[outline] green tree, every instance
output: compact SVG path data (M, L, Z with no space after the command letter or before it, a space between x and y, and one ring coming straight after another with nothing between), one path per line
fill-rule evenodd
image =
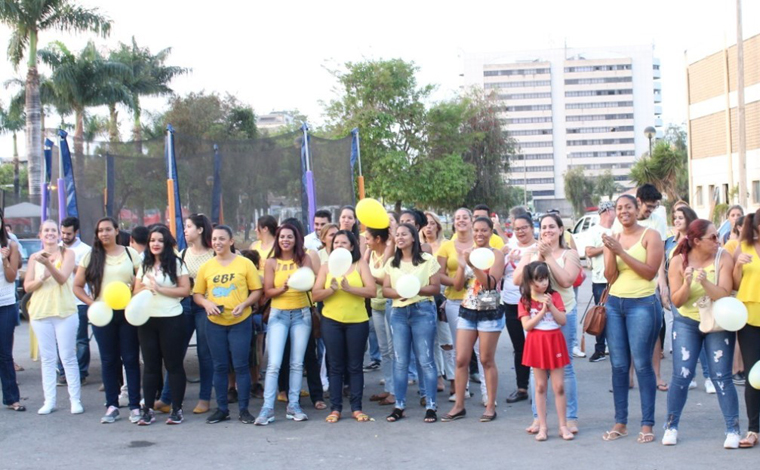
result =
M688 188L685 193L680 193L678 181L679 173L688 172L679 153L669 141L661 140L655 144L651 157L643 157L636 161L631 168L631 179L638 185L649 183L654 185L661 192L665 194L671 204L680 199L688 196Z
M581 167L576 167L567 171L564 176L565 192L566 196L573 207L576 216L580 216L585 212L586 208L597 204L599 198L595 195L594 188L594 181L586 176Z
M619 192L621 188L615 181L614 177L611 170L606 170L603 174L597 177L594 185L595 193L599 198L606 196L609 200L613 199L615 193Z
M0 105L0 133L5 133L9 132L12 134L13 150L13 192L17 199L20 195L20 183L19 160L17 140L17 133L23 129L25 124L25 117L22 109L20 105L14 106L12 103L7 109L3 109Z
M40 33L52 29L77 32L92 31L105 37L110 33L111 21L99 13L98 9L84 8L69 0L0 0L0 20L11 28L11 37L8 47L8 56L13 66L17 68L26 55L27 61L27 69L25 103L27 152L30 178L28 182L29 192L34 202L39 202L41 183L41 167L43 154L42 143L42 123L39 74L37 68L37 51Z

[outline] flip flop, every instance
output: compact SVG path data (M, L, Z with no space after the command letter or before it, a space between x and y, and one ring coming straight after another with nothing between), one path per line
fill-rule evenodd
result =
M353 414L354 419L358 422L366 422L370 421L370 417L365 413L361 411L357 411L353 412Z
M664 383L660 383L656 385L658 390L663 392L667 392L669 388L668 384Z
M639 433L637 440L638 443L643 444L650 443L654 441L656 436L652 433L648 433L640 432Z
M395 400L391 401L386 397L378 402L379 405L382 406L395 405L396 401Z
M337 423L340 419L341 415L339 411L333 411L326 417L325 421L329 423Z
M461 411L454 414L446 414L444 415L440 418L442 422L448 422L458 420L464 418L466 415L466 409L462 409Z
M372 402L377 402L385 400L389 395L390 394L375 394L371 396L369 400Z
M494 413L490 415L486 414L481 415L480 419L478 420L481 422L490 422L497 418L497 414L495 411Z
M619 431L615 430L611 430L606 432L603 436L603 440L608 441L613 441L628 436L628 433L623 433Z
M320 400L314 403L314 408L318 410L323 410L327 408L327 404L323 401Z

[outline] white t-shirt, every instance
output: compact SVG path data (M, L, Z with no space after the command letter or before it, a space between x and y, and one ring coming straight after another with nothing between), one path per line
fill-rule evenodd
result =
M604 275L604 256L602 252L601 254L591 258L592 274L592 283L602 284L606 284L607 281ZM599 224L592 226L589 230L589 246L593 248L599 248L603 246L602 236L603 234L610 235L612 234L612 228L605 228Z
M317 251L323 246L316 233L317 232L311 232L305 237L304 241L304 245L306 249L310 249L316 251Z
M61 242L60 245L64 247L73 251L75 255L75 266L79 267L82 259L91 251L91 247L77 238L71 246L67 246ZM77 298L75 298L77 306L86 304ZM90 294L89 287L85 284L85 291L88 295ZM71 277L74 278L76 273L76 268L72 273Z
M659 233L663 242L668 238L667 225L664 219L656 213L652 213L647 219L639 220L637 221L639 225L653 229ZM612 233L618 233L622 232L622 226L617 218L613 222Z
M180 315L184 312L180 303L183 298L175 297L171 297L158 293L153 296L151 307L151 317L170 317ZM157 284L164 287L176 287L177 285L158 267L154 266L152 271ZM185 275L189 275L186 265L177 259L177 277ZM144 277L143 267L141 264L136 275L146 286L149 280Z
M538 244L535 242L527 247L520 248L516 242L508 245L510 249L509 253L505 255L505 269L503 277L503 285L501 291L501 302L505 304L517 305L521 298L520 291L520 287L515 285L513 279L516 266L519 264L519 259L526 250L535 249ZM513 252L518 255L518 261L514 263L510 261L510 256ZM515 238L513 236L510 241Z

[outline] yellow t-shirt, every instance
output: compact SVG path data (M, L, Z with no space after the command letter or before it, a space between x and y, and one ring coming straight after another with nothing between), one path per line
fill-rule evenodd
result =
M271 307L281 310L294 310L309 307L309 301L306 293L288 288L285 292L272 299ZM275 288L282 287L285 283L286 279L290 277L296 270L300 268L293 260L284 260L276 259L276 265L274 275L274 282L273 284Z
M760 288L760 258L757 254L754 245L742 242L740 248L742 253L752 255L752 262L742 265L742 280L738 291L736 297L744 303L748 311L748 324L755 326L760 326Z
M737 247L739 246L739 241L735 239L734 240L730 240L725 243L724 249L726 250L733 256Z
M458 263L456 247L454 237L442 244L437 253L435 253L436 258L441 257L446 258L446 268L447 276L453 278L458 268ZM453 286L446 286L444 292L445 298L452 300L461 300L465 298L466 287L458 291L454 290ZM500 250L504 245L503 239L493 233L488 243L491 247ZM475 246L473 241L473 248Z
M102 300L102 296L106 286L113 282L124 282L132 289L136 271L139 267L142 261L137 251L130 247L125 247L125 250L120 254L114 256L106 255L106 261L104 269L100 292L98 298L95 298L96 301ZM88 252L82 259L79 266L86 269L90 261L92 252Z
M322 313L325 318L329 318L335 321L343 323L361 323L369 320L365 306L365 298L348 293L339 288L337 291L325 299ZM351 287L363 287L364 285L359 271L355 263L352 271L345 276L345 277ZM330 286L333 276L328 272L325 282L325 286ZM338 281L340 286L340 277Z
M253 263L248 258L237 256L226 266L222 266L216 257L208 261L200 267L198 274L195 280L194 293L203 295L210 301L217 305L225 307L221 315L211 315L207 318L213 323L227 326L239 323L246 319L252 312L251 307L246 308L241 316L235 317L231 314L233 309L247 299L251 291L262 289L261 280Z
M429 278L439 272L440 266L436 258L427 253L422 253L423 262L415 266L412 262L401 261L398 268L392 267L393 258L389 259L386 263L384 268L386 275L390 276L390 286L395 289L399 278L404 275L410 274L418 278L420 282L420 286L424 287L430 284ZM422 296L418 295L412 298L404 300L398 299L393 299L392 303L393 307L401 307L410 305L425 300L432 300L433 296Z
M263 279L265 268L266 261L272 253L274 249L274 243L269 250L262 250L262 240L257 240L251 244L250 249L252 251L256 251L259 253L260 257L258 272L261 278Z
M36 320L51 317L56 317L65 318L77 312L77 309L73 292L73 278L71 275L64 284L60 284L50 275L37 290L33 292L27 305L27 310L31 319ZM40 263L35 263L35 280L41 280L46 270L46 268ZM55 267L60 270L63 261L60 257L55 263Z
M156 293L152 299L151 317L169 317L181 315L183 312L183 308L181 304L182 298L174 297ZM177 284L173 283L170 277L163 272L160 268L158 269L151 269L155 280L158 285L164 287L177 287ZM176 273L178 278L184 275L189 275L187 266L178 257L177 262ZM145 276L142 264L138 269L137 276L145 286L150 281Z

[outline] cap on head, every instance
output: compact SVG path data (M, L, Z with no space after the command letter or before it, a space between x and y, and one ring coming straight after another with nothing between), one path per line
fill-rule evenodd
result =
M611 201L605 201L601 203L600 203L598 207L598 214L602 215L601 214L609 210L614 210L614 203Z

